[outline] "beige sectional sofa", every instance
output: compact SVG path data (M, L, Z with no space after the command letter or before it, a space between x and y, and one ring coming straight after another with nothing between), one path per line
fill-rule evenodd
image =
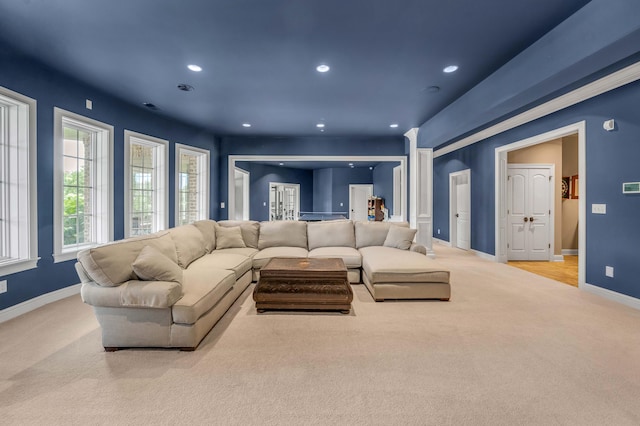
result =
M449 272L425 256L425 248L412 242L415 232L405 223L337 221L319 222L278 221L274 222L204 220L146 236L131 238L79 252L76 269L82 282L82 300L93 307L102 329L103 346L109 351L125 347L171 347L193 350L245 289L259 278L260 269L273 257L337 257L344 259L350 283L364 283L375 300L396 299L431 299L450 300Z

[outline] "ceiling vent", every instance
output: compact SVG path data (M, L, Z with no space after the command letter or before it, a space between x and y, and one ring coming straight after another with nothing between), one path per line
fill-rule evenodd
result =
M194 87L190 85L186 84L180 84L176 87L180 90L183 91L187 91L187 92L195 90L194 89Z

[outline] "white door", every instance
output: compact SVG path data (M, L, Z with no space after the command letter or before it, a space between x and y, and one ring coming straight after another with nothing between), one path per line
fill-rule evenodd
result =
M269 202L270 210L269 219L270 221L281 220L298 220L300 207L300 184L269 182Z
M234 217L235 220L249 220L249 186L250 176L249 172L239 168L235 168L235 191L234 204L235 202Z
M455 215L456 237L455 246L469 251L470 247L470 177L467 169L467 173L460 174L454 178L455 186L455 203L456 208Z
M367 221L368 209L368 200L373 194L373 185L361 185L351 184L349 187L349 219L356 221Z
M551 179L551 166L529 166L523 165L513 166L509 165L507 179L507 219L508 243L507 247L509 260L531 260L550 261L550 220L553 203L553 183Z

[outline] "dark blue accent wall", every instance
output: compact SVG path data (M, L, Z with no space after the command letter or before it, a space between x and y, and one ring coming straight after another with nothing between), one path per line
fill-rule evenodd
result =
M405 156L405 138L401 136L377 137L362 137L358 136L330 137L311 136L303 137L234 137L221 137L219 162L220 176L220 187L219 200L226 203L228 198L228 159L229 155L309 156ZM228 213L226 209L220 209L217 216L222 219L227 218Z
M300 184L300 211L310 211L313 205L313 174L312 170L298 169L267 165L250 162L237 162L236 166L242 168L250 173L250 219L260 221L269 221L269 183L271 182Z
M393 213L393 169L399 165L399 163L381 163L374 168L373 173L374 195L385 199L385 206L388 210L390 217Z
M348 217L349 203L349 184L373 184L372 171L367 168L361 167L356 167L354 168L334 168L333 171L332 192L331 205L333 212L347 212L346 216ZM340 203L344 204L341 207Z
M79 283L72 261L53 264L53 127L54 123L53 108L58 107L114 126L114 238L121 239L124 235L124 206L123 189L124 129L130 130L169 140L170 144L169 151L169 222L172 227L174 222L175 142L182 143L210 150L212 167L210 184L211 218L217 218L219 175L215 166L219 163L218 141L211 133L122 101L83 83L48 68L0 44L0 85L37 100L37 143L38 253L40 260L36 269L3 277L8 281L8 292L0 296L0 310L44 294ZM93 100L93 110L86 110L85 99Z
M321 169L313 169L313 212L331 212L332 210L333 172L333 168L325 168Z
M637 254L637 247L640 240L640 228L635 226L640 215L640 195L622 195L622 182L640 181L640 168L637 163L640 156L640 109L637 104L640 97L640 82L635 82L586 101L446 155L434 159L434 234L439 227L442 231L438 238L449 240L449 173L471 168L471 179L472 214L471 221L471 248L494 255L495 243L495 148L581 121L586 121L586 176L580 178L586 180L586 279L587 283L640 299L640 265ZM607 203L607 215L595 215L590 212L592 203ZM613 118L616 122L616 130L607 133L602 126L604 121ZM605 266L613 266L615 270L614 278L605 277Z

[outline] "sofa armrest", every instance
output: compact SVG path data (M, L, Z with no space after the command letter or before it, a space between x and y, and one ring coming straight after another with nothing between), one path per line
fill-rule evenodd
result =
M411 251L423 254L424 255L428 254L427 253L426 247L420 244L412 243L409 249Z
M93 282L84 282L81 289L81 294L83 302L93 306L108 307L162 308L166 308L170 307L178 301L182 296L182 287L179 283L164 281L146 281L130 280L116 287L107 287L101 286Z

